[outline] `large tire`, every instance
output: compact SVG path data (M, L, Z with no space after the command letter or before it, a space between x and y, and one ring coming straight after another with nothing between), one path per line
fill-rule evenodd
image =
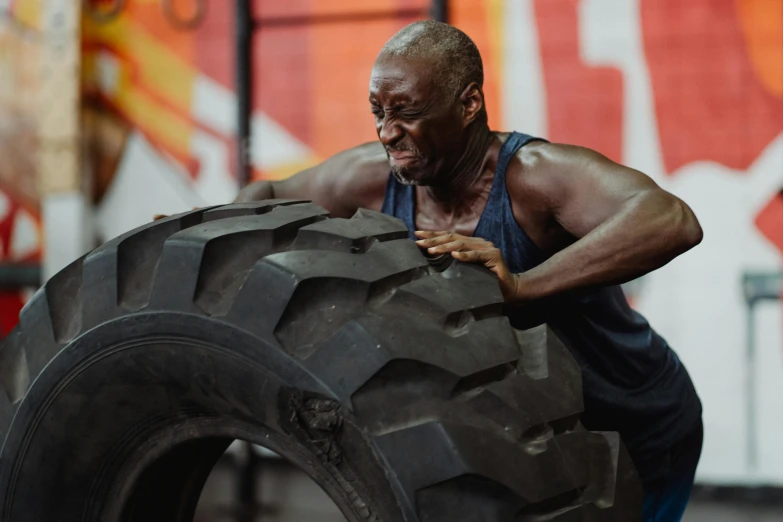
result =
M307 202L275 200L194 211L153 222L111 241L64 269L40 290L22 312L19 326L0 346L0 441L0 518L3 522L102 521L191 521L202 485L214 463L233 439L240 438L271 448L309 472L352 522L601 521L633 522L641 519L641 487L618 434L585 432L577 420L582 407L580 370L568 352L545 325L525 331L512 330L503 314L498 284L485 269L456 263L442 272L431 268L398 219L360 210L352 219L330 219L323 209Z

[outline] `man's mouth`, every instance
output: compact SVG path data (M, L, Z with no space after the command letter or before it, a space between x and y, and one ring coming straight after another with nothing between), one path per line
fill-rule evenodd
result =
M388 151L389 157L395 160L401 160L415 158L419 156L415 151L409 150L399 150L389 149Z
M409 149L398 150L394 149L387 149L387 151L391 166L406 167L417 162L421 156L417 151Z

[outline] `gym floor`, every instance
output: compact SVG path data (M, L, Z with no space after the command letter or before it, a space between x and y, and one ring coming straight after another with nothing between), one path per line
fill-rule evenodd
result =
M257 474L257 497L262 506L253 513L242 513L237 509L236 496L238 472L236 467L228 460L223 460L216 467L205 487L195 522L345 522L344 518L323 491L300 470L280 460L264 460ZM712 491L700 489L693 497L683 522L783 522L783 500L779 494L765 494L750 498L746 495L724 495L720 498Z

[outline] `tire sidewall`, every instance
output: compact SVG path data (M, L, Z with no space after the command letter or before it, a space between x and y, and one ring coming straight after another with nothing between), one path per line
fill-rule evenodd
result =
M372 441L352 419L344 404L339 411L345 416L338 443L345 447L339 462L328 462L294 423L295 412L288 410L293 395L333 399L329 391L302 365L270 339L261 339L218 319L182 313L153 311L120 317L89 330L62 348L32 383L11 424L0 457L0 518L7 520L38 520L55 513L62 519L101 520L111 496L128 494L128 479L148 463L145 453L158 454L181 440L214 436L240 438L274 449L306 471L329 494L350 520L374 520L368 512L385 521L404 521ZM123 386L135 395L126 399L137 406L121 405ZM69 498L68 491L81 491L82 503ZM34 501L48 495L48 502Z

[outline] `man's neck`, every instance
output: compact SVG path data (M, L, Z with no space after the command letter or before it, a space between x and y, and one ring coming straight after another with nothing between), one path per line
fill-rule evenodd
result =
M447 174L443 176L443 182L426 187L427 194L432 198L445 213L457 215L470 208L477 196L477 184L483 177L491 162L490 148L496 135L485 125L470 136L461 156Z

